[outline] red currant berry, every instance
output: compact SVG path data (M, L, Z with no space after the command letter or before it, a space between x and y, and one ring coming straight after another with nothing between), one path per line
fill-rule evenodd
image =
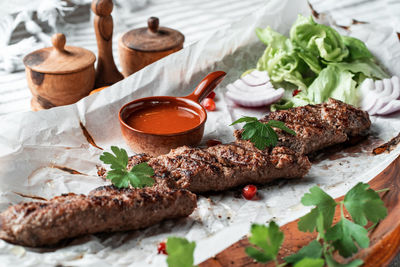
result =
M257 192L257 187L253 185L249 185L245 186L242 190L242 194L245 199L249 200L253 199Z
M205 98L202 102L202 104L206 110L212 111L215 110L216 106L214 101L210 98Z
M168 255L167 251L166 250L166 244L165 242L161 242L158 244L157 251L158 249L158 254L161 254Z

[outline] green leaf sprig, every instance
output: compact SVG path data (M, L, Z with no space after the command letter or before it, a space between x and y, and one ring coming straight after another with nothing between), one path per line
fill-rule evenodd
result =
M108 171L106 178L111 180L114 185L119 188L125 188L130 186L137 188L142 188L147 186L151 186L154 184L154 180L152 177L154 174L154 170L146 163L141 163L135 166L130 170L127 169L129 158L125 149L119 148L115 146L111 146L111 149L114 155L108 152L104 152L100 157L100 160L106 164L110 164L112 170Z
M386 190L375 191L369 188L369 184L359 183L345 195L344 200L337 202L319 187L315 186L300 199L304 206L315 206L310 212L301 218L298 224L299 230L306 232L318 231L318 237L307 245L301 248L298 252L284 258L284 262L279 265L278 254L284 239L284 234L276 223L272 221L268 225L252 224L249 240L251 246L245 248L246 254L258 262L265 263L273 261L277 267L289 265L296 267L357 267L363 264L362 260L358 259L342 264L334 260L333 255L338 251L341 256L348 258L358 251L358 247L365 248L369 246L368 230L363 227L369 222L376 224L387 216L387 210L378 193ZM168 255L167 262L169 267L193 267L195 242L189 242L186 238L171 237L167 239L166 247ZM335 209L339 204L341 211L341 218L338 223L332 226ZM352 219L351 221L344 217L344 208L346 208Z
M277 265L277 255L282 244L284 236L283 232L281 232L278 225L273 221L271 221L268 226L257 224L253 224L251 227L251 235L249 238L249 242L255 246L246 247L245 251L247 255L259 262L265 263L273 260Z
M167 255L168 253L167 262L169 267L194 267L194 251L196 244L195 242L189 242L187 239L178 237L168 237L166 244Z
M321 267L326 265L330 267L356 267L363 264L362 260L356 259L346 264L342 264L334 260L333 256L336 251L344 258L349 258L358 252L359 248L367 248L369 244L368 230L364 227L369 221L376 224L387 216L387 210L377 191L370 189L368 184L360 182L351 189L345 196L344 200L337 202L320 188L315 186L310 189L310 193L306 193L301 200L302 204L306 206L315 206L309 213L300 218L298 225L299 230L305 232L310 232L317 231L318 237L302 248L296 253L284 258L285 263L279 264L277 260L277 256L281 245L283 241L283 233L274 222L270 222L269 227L256 224L253 224L251 230L252 235L249 239L249 242L258 248L247 247L245 251L250 257L259 262L275 261L276 265L280 267L290 264L296 267ZM335 212L336 206L340 206L341 214L340 220L334 225L332 225ZM344 208L350 214L352 221L346 218L344 214ZM379 192L387 190L384 189Z
M289 128L281 121L271 120L266 123L262 123L255 117L248 117L244 116L231 124L231 126L236 124L245 122L246 123L243 127L243 132L241 138L244 140L250 140L254 145L257 149L263 150L267 147L273 147L277 145L278 141L278 136L272 127L280 129L292 135L296 135L295 131Z

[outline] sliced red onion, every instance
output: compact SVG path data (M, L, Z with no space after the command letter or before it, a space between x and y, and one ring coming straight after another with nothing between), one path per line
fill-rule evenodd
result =
M248 85L253 86L265 84L269 82L270 80L269 76L267 71L261 71L255 70L241 78L242 81Z
M379 80L375 81L375 91L378 93L382 92L384 87L383 82L382 80Z
M363 109L367 111L371 109L375 104L377 98L367 97L367 95L375 93L373 91L375 88L374 81L371 79L365 79L363 83L361 84L360 88L360 92L362 96L361 106L362 108Z
M256 94L264 92L266 90L275 90L272 85L273 84L268 83L260 85L248 85L241 80L240 79L231 84L230 83L229 89L227 85L227 89L232 91L239 92L244 92L248 93L250 91L249 90L254 94Z
M389 103L391 100L396 99L397 99L398 95L397 96L395 91L395 94L392 98L392 84L390 79L385 79L381 82L383 82L383 86L382 90L379 94L379 96L374 107L368 112L371 114L377 114L379 110Z
M392 99L387 105L380 109L377 113L379 115L386 115L400 110L400 100L397 99L400 97L400 81L398 77L397 76L393 76L391 80L392 88Z
M387 115L395 112L400 110L400 100L391 100L386 106L379 110L377 114L380 115Z
M262 71L255 70L240 79L236 80L234 83L227 85L227 89L226 96L238 105L246 107L259 107L268 105L274 103L280 99L281 99L284 94L284 89L280 88L276 90L271 83L267 71Z
M377 100L377 97L368 96L374 94L375 96L375 88L374 81L371 79L367 79L361 84L360 89L360 91L363 97L362 98L361 106L363 110L369 111L375 104Z
M284 89L283 88L279 88L279 89L272 91L269 95L260 97L259 95L248 95L246 94L240 95L232 93L229 90L226 94L226 96L238 105L245 107L257 107L269 105L276 102L283 97L284 93Z
M400 100L396 100L400 97L400 79L396 76L394 76L390 79L385 79L380 81L376 81L373 83L371 79L367 79L361 84L360 89L363 98L362 101L361 106L364 110L368 111L370 115L386 115L400 110Z

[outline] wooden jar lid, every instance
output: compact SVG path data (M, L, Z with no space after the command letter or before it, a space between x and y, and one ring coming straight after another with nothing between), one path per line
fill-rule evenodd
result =
M184 35L176 30L165 27L159 27L159 19L155 17L150 17L148 20L148 27L134 29L126 33L122 37L122 43L127 47L131 49L146 52L157 52L169 50L179 47L182 47L184 40Z
M53 47L44 48L33 52L24 57L23 61L26 67L27 67L34 71L49 74L66 74L78 72L94 64L96 57L91 51L83 48L70 46L65 46L66 42L65 34L57 33L52 36L52 41Z

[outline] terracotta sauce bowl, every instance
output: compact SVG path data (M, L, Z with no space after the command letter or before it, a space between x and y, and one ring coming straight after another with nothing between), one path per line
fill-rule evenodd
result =
M195 146L200 143L203 136L205 123L207 119L207 112L200 103L224 78L226 73L222 71L217 71L207 75L190 95L183 97L159 96L155 96L137 99L126 104L119 110L119 120L123 137L131 149L137 153L146 153L152 156L155 156L168 153L172 149L184 145ZM190 117L190 120L182 122L176 131L172 128L157 128L157 125L161 125L166 122L170 126L187 117ZM189 114L183 118L180 115L169 112L176 110ZM158 119L150 117L145 121L142 116L157 113ZM142 125L134 124L135 119ZM162 124L156 124L159 120Z

